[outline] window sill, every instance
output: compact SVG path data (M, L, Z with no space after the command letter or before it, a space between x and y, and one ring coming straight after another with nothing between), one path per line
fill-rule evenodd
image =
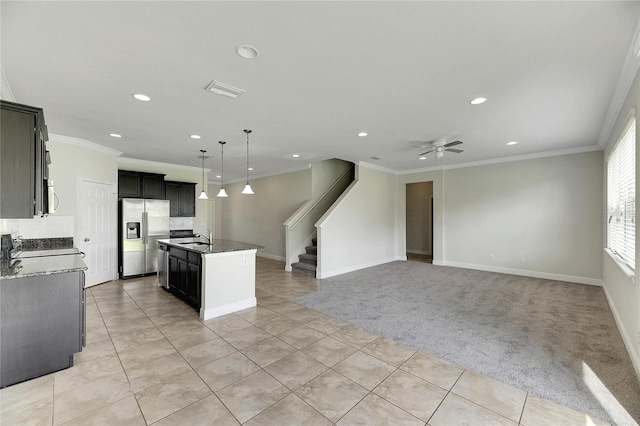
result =
M624 262L622 261L620 257L614 254L610 249L606 248L604 250L617 265L621 269L623 273L635 283L635 271Z

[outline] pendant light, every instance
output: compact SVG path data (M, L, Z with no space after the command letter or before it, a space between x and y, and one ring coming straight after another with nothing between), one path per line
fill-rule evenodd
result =
M254 194L254 192L251 187L249 183L249 134L253 131L249 129L244 129L245 134L246 132L247 138L247 179L246 184L242 192L240 193L245 194Z
M205 156L206 150L200 150L201 154L201 155L198 157L202 159L202 171L203 185L202 190L198 198L201 199L209 199L205 190L206 186L205 179L204 166L204 162L206 158L210 158L207 156Z
M224 147L225 141L218 141L221 146L221 187L217 196L223 198L228 196L224 188L224 180L223 182L224 176L223 172L224 168Z

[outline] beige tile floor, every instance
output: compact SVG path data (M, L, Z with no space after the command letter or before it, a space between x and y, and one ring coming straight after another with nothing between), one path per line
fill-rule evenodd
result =
M155 277L110 282L87 289L87 347L77 355L72 368L0 390L0 425L192 425L294 425L465 425L582 425L603 423L590 417L432 356L410 348L294 303L290 299L320 288L321 281L284 272L282 263L259 258L257 264L257 307L204 322L200 321L195 311L155 285Z

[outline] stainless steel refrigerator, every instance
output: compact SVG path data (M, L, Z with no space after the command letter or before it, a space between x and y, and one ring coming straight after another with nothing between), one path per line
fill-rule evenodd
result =
M120 242L119 240L120 277L124 278L157 272L157 239L168 238L170 233L169 227L170 205L168 200L137 199L125 198L120 201L119 216Z

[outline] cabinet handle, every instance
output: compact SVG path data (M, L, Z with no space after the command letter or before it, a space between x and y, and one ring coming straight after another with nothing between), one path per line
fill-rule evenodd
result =
M89 242L90 240L90 238L84 238L85 243L86 242Z

